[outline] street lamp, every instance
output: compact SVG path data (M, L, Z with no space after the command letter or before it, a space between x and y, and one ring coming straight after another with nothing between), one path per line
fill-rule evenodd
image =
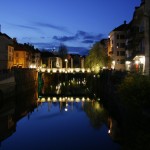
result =
M68 61L69 60L65 59L66 65L66 70L68 67Z

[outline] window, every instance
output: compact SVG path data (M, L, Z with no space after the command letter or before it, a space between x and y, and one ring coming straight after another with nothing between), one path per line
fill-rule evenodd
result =
M125 56L125 51L120 51L120 56Z
M143 32L144 30L144 23L143 21L139 27L139 32Z
M117 43L117 48L119 48L119 43Z
M119 39L119 34L117 34L117 39Z
M9 47L9 51L11 54L11 47Z
M125 35L120 35L120 39L125 39Z
M16 53L16 57L19 57L19 55L20 54Z
M119 59L117 59L117 64L119 64Z
M9 60L7 61L11 61L11 56L9 56Z
M125 43L120 43L120 48L125 48Z
M117 56L119 56L119 51L117 51Z
M120 62L120 64L125 64L125 59L121 59Z

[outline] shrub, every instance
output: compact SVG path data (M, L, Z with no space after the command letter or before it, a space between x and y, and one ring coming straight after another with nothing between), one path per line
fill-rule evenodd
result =
M135 108L139 109L148 108L150 107L150 78L148 76L136 75L128 75L122 82L118 87L118 93L122 102L126 107L131 108Z

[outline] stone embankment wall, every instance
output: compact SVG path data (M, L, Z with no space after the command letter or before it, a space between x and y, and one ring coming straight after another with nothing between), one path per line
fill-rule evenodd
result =
M18 94L30 91L35 90L38 88L38 72L34 69L16 69L15 71L14 69L14 73L16 85L15 89L16 93L17 94Z
M9 70L3 70L1 71L0 72L0 101L1 103L2 99L5 99L13 96L15 92L15 81L14 72Z
M33 91L33 92L38 89L38 72L34 69L13 69L15 70L11 71L11 76L6 78L7 79L0 80L0 105L6 101L4 100L11 100L11 97L21 94L21 95L26 94ZM6 75L7 77L7 72Z

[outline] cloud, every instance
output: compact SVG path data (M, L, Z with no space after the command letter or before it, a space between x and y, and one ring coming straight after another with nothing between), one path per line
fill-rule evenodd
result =
M30 43L32 44L37 48L42 49L40 50L44 49L49 50L55 49L58 50L59 48L59 44L57 43L48 43L39 42L35 43ZM81 47L67 46L68 52L72 54L74 53L75 54L87 55L89 50L87 49L89 48Z
M50 47L52 45L49 43L37 42L33 43L31 43L37 47L42 48Z
M102 38L103 34L95 34L97 35L83 31L78 31L76 34L76 36L82 38L86 40L89 39L93 40L91 39L96 40L100 40Z
M50 49L56 47L57 47L58 43L56 43L50 42L52 43L48 42L47 43L45 42L34 42L30 43L33 44L36 48L43 49Z
M47 37L40 37L41 39L45 39Z
M91 44L95 42L92 40L83 40L82 43L84 43Z
M73 47L69 46L68 48L67 46L69 53L74 54L87 55L89 51L87 48L83 47Z
M34 30L38 30L38 28L32 26L22 25L16 24L12 24L12 25L22 28Z
M24 40L29 41L33 38L29 37L22 37L21 41L22 40Z
M53 36L53 39L60 42L75 41L77 40L81 42L82 43L90 44L95 42L93 41L98 41L102 39L103 35L104 34L94 34L83 31L79 30L81 31L77 31L77 33L72 36Z
M77 31L76 36L79 37L84 37L89 35L90 34L84 31Z
M68 29L65 27L52 24L48 23L38 22L34 22L35 25L38 26L42 27L51 28L56 30L65 32L69 33Z
M75 36L63 36L61 37L57 36L53 36L53 39L61 42L72 41L77 39L77 37Z

